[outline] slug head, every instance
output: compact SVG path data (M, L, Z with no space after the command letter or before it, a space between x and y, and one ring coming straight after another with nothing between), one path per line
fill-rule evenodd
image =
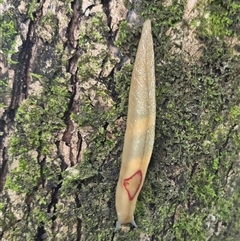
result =
M118 231L121 226L121 223L118 221L117 220L116 226L114 230L114 232ZM131 222L134 227L137 228L138 228L138 227L135 222L133 218L133 221Z
M132 223L134 227L137 227L136 223L135 223L133 214L134 214L137 198L138 195L137 195L131 200L129 199L129 195L124 186L124 184L123 186L124 181L120 179L117 185L116 200L116 208L118 220L116 226L115 231L117 231L121 225L122 224L128 223Z

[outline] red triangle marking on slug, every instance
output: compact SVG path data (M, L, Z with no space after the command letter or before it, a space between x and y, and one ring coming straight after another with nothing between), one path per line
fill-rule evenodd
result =
M124 178L123 184L128 194L129 199L130 201L133 200L139 189L142 182L142 174L141 170L138 170L137 172L130 177L125 179Z

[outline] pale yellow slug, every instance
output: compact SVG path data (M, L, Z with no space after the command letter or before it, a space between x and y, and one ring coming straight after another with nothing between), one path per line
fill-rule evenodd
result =
M143 25L142 33L138 47L132 75L130 88L128 108L127 123L124 142L121 167L116 192L116 209L118 221L117 220L116 230L124 223L132 223L136 228L137 226L134 220L134 213L137 199L145 178L147 169L151 158L154 141L155 131L156 108L155 93L155 79L154 58L153 43L151 29L151 23L148 19Z

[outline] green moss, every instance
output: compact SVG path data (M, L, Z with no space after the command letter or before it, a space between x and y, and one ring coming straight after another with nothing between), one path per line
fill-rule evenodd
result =
M84 29L80 32L79 43L80 45L83 49L84 50L88 48L91 49L96 47L94 46L98 43L101 44L105 44L106 43L106 39L105 37L108 30L109 30L106 24L106 18L104 14L102 13L96 13L91 19L91 21L86 21L85 24Z
M239 75L238 70L239 60L233 56L224 35L234 34L234 17L237 18L238 4L220 1L211 1L206 10L210 17L205 19L197 19L199 25L197 36L202 47L201 58L197 61L187 61L181 54L173 55L171 51L175 45L167 32L171 27L177 35L180 31L176 27L181 20L186 1L172 1L172 5L165 6L157 0L150 3L144 0L142 17L152 19L156 68L157 116L155 146L145 182L137 203L135 218L140 229L129 231L121 230L115 234L115 240L137 240L144 235L146 239L159 240L203 240L209 237L211 229L222 223L225 229L220 227L218 236L214 233L211 240L236 240L239 234L239 177L235 174L239 172L238 155L240 137L238 128L239 116ZM52 185L62 185L61 192L54 214L45 214L52 197L41 188L34 198L34 210L30 215L26 234L29 240L36 234L37 227L43 224L51 231L52 215L56 215L58 224L67 220L67 225L72 230L66 234L69 239L76 240L76 234L72 229L76 224L76 219L81 220L81 231L85 240L107 240L112 234L116 217L114 202L115 187L119 172L123 138L122 117L126 119L128 94L133 63L140 34L141 28L128 25L125 21L121 23L116 43L122 55L131 59L131 64L126 64L112 76L102 78L98 71L108 57L107 49L95 48L107 44L106 38L108 30L104 15L99 14L94 16L86 25L86 29L80 31L79 44L82 52L78 62L78 76L81 87L81 97L79 114L72 114L71 118L78 124L80 131L89 135L82 137L87 147L81 163L75 167L77 172L72 174L70 170L63 172L53 159L56 138L64 127L63 116L68 107L69 95L65 78L44 79L42 75L31 73L31 77L44 85L40 96L31 96L21 104L16 119L16 131L10 140L12 157L19 162L19 166L12 170L7 181L7 188L26 194L34 189L43 174ZM9 240L26 235L22 233L23 228L20 221L14 228L13 236ZM47 162L42 173L35 151L46 157ZM32 6L28 11L32 19L36 7ZM226 13L222 4L230 9L230 15ZM216 14L220 10L221 21ZM211 215L216 218L214 222L210 220ZM9 210L8 216L15 220ZM97 55L90 54L96 49Z
M176 220L175 224L173 227L176 233L177 240L184 240L188 239L195 240L201 240L205 237L204 228L200 226L198 230L192 228L197 224L194 222L204 223L204 217L216 207L220 209L227 204L232 197L227 200L223 198L225 185L225 179L232 164L237 157L237 149L230 154L229 147L232 151L232 141L233 133L231 132L235 122L228 122L231 117L226 111L223 101L223 95L227 93L230 94L231 85L222 85L222 77L212 72L204 73L199 79L198 86L193 86L192 78L182 77L181 80L175 80L172 86L174 90L179 89L179 91L176 95L166 87L168 101L166 107L158 114L162 123L159 123L162 133L164 141L163 147L167 152L169 157L164 160L166 164L170 157L170 163L177 165L184 169L185 183L179 183L178 188L180 192L182 186L185 194L181 197L183 203L192 203L193 207L190 207L185 210L187 219ZM189 167L193 168L195 165L196 170L192 173L187 172ZM228 105L229 106L234 103L237 96L234 92L234 97ZM191 75L193 76L196 68L192 66L191 70L194 70ZM193 220L189 220L192 216L191 212L195 214ZM177 97L181 96L181 101L178 101ZM224 149L227 141L228 148ZM211 75L216 75L213 80ZM189 87L192 92L187 92ZM208 144L204 140L209 140ZM178 178L182 178L180 173ZM203 103L198 106L197 103ZM201 89L197 88L201 85ZM185 164L188 168L184 168ZM168 143L173 146L168 146Z
M210 1L210 3L206 5L203 16L200 20L200 24L198 28L197 27L199 35L207 37L219 37L223 38L229 36L230 36L235 33L236 23L236 18L238 18L240 11L240 4L236 1L223 1L219 0L221 1ZM202 6L199 7L202 9Z
M29 16L32 21L34 21L35 17L34 18L34 14L36 11L38 6L37 1L38 0L32 0L30 4L29 3L28 14Z
M52 149L54 148L55 138L59 130L65 125L63 122L63 115L67 107L66 100L68 96L68 91L62 79L56 78L51 81L50 87L48 82L44 84L42 95L36 96L31 96L19 106L16 118L16 124L17 130L10 140L10 151L16 163L19 162L18 167L13 169L8 176L7 183L7 188L17 191L20 191L26 193L32 190L38 184L40 176L39 166L40 164L38 158L39 153L47 158L52 159L51 154ZM58 174L52 170L51 162L49 162L44 171L49 178Z
M165 3L156 0L151 2L151 4L150 5L148 1L143 1L143 3L141 7L142 11L142 15L144 18L148 18L152 19L157 28L158 27L159 27L163 29L167 29L174 26L182 20L183 11L184 9L185 1L181 1L181 3L179 3L179 1L174 0L170 5L166 7ZM154 19L158 19L155 22Z
M190 239L193 240L197 241L201 241L205 239L205 229L203 226L202 220L205 218L205 214L201 214L200 212L190 215L187 213L181 212L179 218L174 226L174 228L176 240L182 241Z
M34 73L30 73L30 76L33 77L33 78L39 80L40 82L43 77L42 75Z
M240 107L238 106L232 106L232 108L230 110L230 118L232 119L233 123L238 123L240 119Z
M16 39L18 31L17 31L15 22L13 17L13 13L11 11L7 11L0 15L0 23L1 21L0 30L0 48L2 56L1 55L1 60L5 67L9 67L12 64L17 64L17 62L12 60L12 56L17 52L15 48L16 46ZM1 98L0 103L0 108L6 108L7 100L8 98L9 100L10 92L9 81L8 72L7 72L1 77L0 82L0 94Z
M129 37L129 36L128 32L130 31L129 26L127 22L128 21L123 21L120 23L119 30L118 28L119 33L117 37L117 41L115 41L115 45L119 47L123 45L124 43L125 42L126 42Z
M233 33L233 19L237 17L237 5L228 5L235 10L228 11L222 7L212 8L218 4L213 0L205 13L210 12L209 19L201 20L198 29L198 36L208 36L202 43L205 47L199 63L193 64L183 60L180 56L171 56L170 51L173 45L166 33L170 26L173 30L182 18L185 1L180 4L173 4L167 7L158 2L142 3L142 17L152 19L156 68L157 119L155 147L147 176L136 207L135 218L141 230L147 235L157 240L202 240L209 236L211 225L207 227L207 218L211 213L220 214L219 220L226 222L227 216L234 211L229 208L229 204L233 202L234 198L232 192L227 199L225 195L226 185L226 178L230 169L237 158L237 152L239 145L239 136L233 127L239 118L239 109L236 105L239 87L239 81L231 51L227 43L216 39L214 35L219 36L227 36ZM138 36L141 28L131 27L124 20L120 26L116 44L120 47L122 53L133 58L136 52L137 42L132 40ZM123 69L116 75L117 85L121 98L122 111L126 113L127 99L128 92L127 87L131 77L131 67ZM118 237L124 238L121 232ZM220 10L220 15L216 14ZM183 208L178 209L179 205ZM180 32L175 29L176 33Z
M10 93L10 89L8 85L8 79L6 78L2 79L4 80L0 80L0 96L2 96L2 98L0 102L0 108L5 108L7 107L5 102L4 99L6 100L6 97L7 99Z
M1 49L7 58L7 56L9 57L10 55L9 62L11 62L11 55L15 53L16 53L15 48L15 39L17 35L16 25L13 19L13 14L9 11L10 12L5 12L4 15L0 15L0 20L1 24L0 29L0 45Z
M171 7L166 9L165 14L169 11L173 16L162 22L156 16L167 16L160 12L163 7L150 6L145 8L143 13L144 17L151 16L151 20L157 18L157 21L153 21L153 33L159 33L158 24L162 26L161 42L154 38L155 51L157 90L157 115L156 138L152 161L149 168L149 172L140 195L136 210L136 220L140 219L139 225L147 234L157 236L156 240L202 240L208 237L210 230L205 219L212 213L219 215L217 219L226 222L227 218L233 211L229 206L234 200L233 192L226 199L226 178L230 169L237 158L236 142L239 148L239 136L233 128L239 119L239 109L236 105L239 87L239 82L237 72L234 68L236 59L232 57L231 51L225 42L218 40L213 36L209 37L208 41L203 43L206 49L201 56L201 64L192 65L182 60L180 56L172 56L168 54L172 44L164 34L164 25L174 27L180 18L182 6L178 6L179 16ZM229 34L220 29L219 24L214 31L224 35ZM172 216L180 214L172 223ZM176 211L179 202L183 208ZM198 29L206 28L203 23ZM163 204L161 200L171 200ZM152 186L148 185L148 180Z

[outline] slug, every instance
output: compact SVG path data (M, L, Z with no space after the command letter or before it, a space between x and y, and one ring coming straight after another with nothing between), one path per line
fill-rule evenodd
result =
M140 41L138 47L131 80L129 96L127 122L123 148L121 167L116 192L116 199L115 203L116 207L117 217L118 218L115 230L116 231L120 228L121 224L132 223L136 228L137 226L134 220L134 213L137 199L143 184L152 153L154 141L155 131L156 108L155 93L155 79L154 58L153 43L151 31L151 20L146 20L143 25Z

